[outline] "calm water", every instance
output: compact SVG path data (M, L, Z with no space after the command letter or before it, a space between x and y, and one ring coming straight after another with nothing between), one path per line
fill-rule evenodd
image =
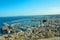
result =
M3 23L9 23L10 24L18 22L22 24L25 24L30 26L31 27L34 25L40 25L40 22L38 21L31 21L32 19L37 18L41 18L50 17L48 16L19 16L15 17L0 17L0 29L3 25ZM20 25L16 25L19 26L16 28L20 30L19 27L21 27ZM24 27L26 26L23 27L26 28L28 26ZM59 15L59 17L60 17L60 16Z
M39 22L30 22L29 20L33 19L34 18L41 18L41 16L18 16L16 17L0 17L0 27L2 27L2 24L6 22L11 23L15 22L19 22L27 24L29 24L34 23L32 24L37 23Z
M41 18L50 17L48 16L16 16L14 17L0 17L0 27L2 27L2 24L6 22L7 23L11 23L18 22L30 25L36 25L34 24L38 25L41 23L39 21L35 22L36 21L29 21L35 18Z

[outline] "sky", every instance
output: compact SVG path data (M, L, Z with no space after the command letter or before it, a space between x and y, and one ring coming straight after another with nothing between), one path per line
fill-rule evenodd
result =
M60 14L60 0L0 0L0 17L11 16L24 16L37 15L45 15L56 14Z

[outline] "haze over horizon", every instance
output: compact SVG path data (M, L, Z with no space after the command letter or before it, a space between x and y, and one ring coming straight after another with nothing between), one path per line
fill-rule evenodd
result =
M13 16L27 16L30 15L28 16L33 15L49 15L56 14L60 14L60 0L0 0L0 17Z

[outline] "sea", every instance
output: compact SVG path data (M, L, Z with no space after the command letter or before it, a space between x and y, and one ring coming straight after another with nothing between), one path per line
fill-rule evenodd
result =
M41 23L39 21L35 22L37 21L31 21L32 19L37 18L39 19L44 18L55 16L59 16L60 18L60 15L38 15L34 16L18 16L6 17L0 17L0 29L3 25L3 23L9 23L10 24L18 22L25 24L32 25L39 25Z
M56 17L60 17L60 15L52 15L48 16L50 15L44 16L45 15L41 15L39 16L18 16L6 17L0 17L0 28L4 27L3 26L3 23L13 24L17 23L21 23L17 25L16 26L16 30L21 30L23 28L25 30L28 26L31 27L35 25L40 25L40 21L32 21L32 19L38 19L45 18L50 17L48 18L55 16ZM20 24L24 25L24 27L21 26ZM1 32L0 34L1 36ZM26 25L27 25L27 26L26 27Z
M9 24L17 22L26 23L24 24L30 23L26 21L29 21L34 18L41 18L41 16L14 16L12 17L0 17L0 27L4 26L3 25L3 23L11 23ZM30 24L32 23L31 21Z
M18 22L30 25L39 25L41 23L39 21L35 22L37 21L31 21L32 19L37 18L39 19L44 18L56 16L54 17L60 17L60 15L36 15L34 16L17 16L5 17L0 17L0 29L3 25L3 23L7 23L11 24L17 22Z

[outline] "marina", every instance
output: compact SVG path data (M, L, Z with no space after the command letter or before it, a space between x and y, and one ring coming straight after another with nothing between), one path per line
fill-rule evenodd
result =
M49 17L45 16L39 17L41 18L37 17L34 17L30 19L29 18L27 19L21 19L9 22L1 23L3 24L1 28L0 27L0 32L1 36L5 37L4 38L4 40L11 40L9 39L14 40L19 40L17 39L21 40L37 40L46 38L59 37L60 37L60 16L57 15L53 16L50 15ZM14 39L12 36L18 37L19 38ZM8 39L5 38L6 36L7 38ZM15 36L15 35L16 35L17 36ZM20 38L21 38L22 39L20 39Z

